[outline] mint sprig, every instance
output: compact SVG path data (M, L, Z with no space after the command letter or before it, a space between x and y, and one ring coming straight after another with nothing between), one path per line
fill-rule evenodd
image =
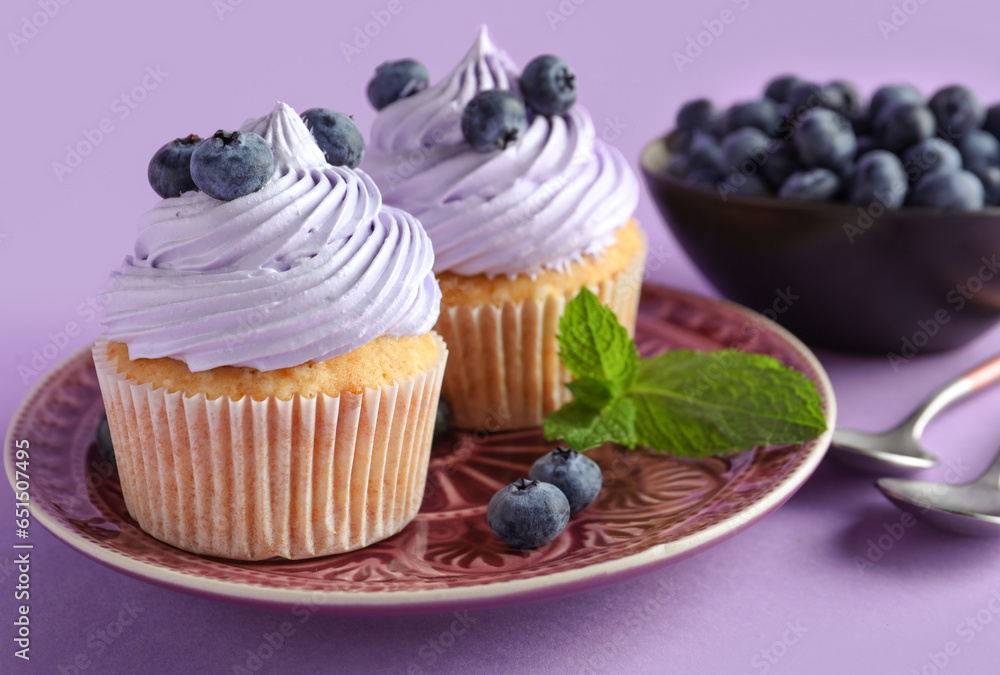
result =
M632 449L647 446L676 456L699 457L735 452L762 445L797 443L816 437L828 428L815 384L799 372L767 356L733 350L710 352L679 350L640 360L635 344L615 316L591 291L585 289L568 304L559 324L558 340L561 360L576 379L566 384L576 399L546 417L543 434L550 440L561 439L580 451L611 441Z

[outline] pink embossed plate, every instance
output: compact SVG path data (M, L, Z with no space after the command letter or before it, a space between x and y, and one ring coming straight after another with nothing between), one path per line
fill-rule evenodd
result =
M495 607L566 595L623 580L696 553L749 526L782 504L804 483L824 455L834 426L835 404L830 383L816 358L796 339L772 322L739 306L658 286L643 288L636 340L644 356L675 348L715 349L731 347L768 354L814 379L823 398L830 432L806 444L748 451L725 459L682 460L649 452L630 453L607 446L591 453L605 471L605 486L597 502L573 520L563 534L537 551L510 550L489 531L484 514L489 498L498 488L526 473L532 461L552 448L536 430L492 435L456 434L439 441L433 453L423 507L413 523L398 535L360 551L304 561L239 562L193 555L160 542L141 531L125 509L116 473L103 464L92 439L103 407L89 348L77 353L50 373L24 401L11 425L5 448L5 467L13 483L13 438L30 440L32 515L69 546L102 563L143 580L195 594L254 605L345 614L398 614Z

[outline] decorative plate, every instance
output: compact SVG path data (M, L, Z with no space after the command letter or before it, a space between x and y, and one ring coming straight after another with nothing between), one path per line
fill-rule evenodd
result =
M194 555L164 544L141 531L126 510L117 476L101 459L93 439L103 406L89 348L80 351L52 371L23 402L12 423L5 447L5 467L14 484L15 440L29 440L32 517L70 546L113 569L169 588L245 604L330 613L383 615L488 608L556 597L611 584L692 555L749 526L782 504L804 483L823 457L835 424L835 403L831 386L819 362L803 344L777 325L740 306L648 284L643 289L636 333L639 349L645 356L676 348L715 349L732 347L771 355L815 380L823 399L830 432L806 444L753 450L724 458L685 460L649 452L631 453L609 445L589 453L605 471L605 486L597 501L574 519L559 537L536 551L511 550L490 532L484 512L493 492L527 472L533 460L553 447L535 430L487 435L456 433L439 440L433 452L423 506L415 520L398 535L359 551L303 561L240 562Z

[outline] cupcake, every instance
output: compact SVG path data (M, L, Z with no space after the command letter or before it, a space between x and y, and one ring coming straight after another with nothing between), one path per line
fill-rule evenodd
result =
M432 271L433 247L417 219L403 211L383 205L377 186L364 172L330 164L300 116L280 102L268 116L246 122L238 134L222 132L195 147L189 166L197 189L166 197L141 218L134 252L112 276L105 335L93 348L127 509L141 528L159 540L194 553L244 560L309 558L361 548L398 532L415 516L422 500L435 415L448 350L434 329L441 295ZM162 186L162 173L150 167L151 183Z
M362 165L377 182L386 201L418 217L435 246L435 269L442 291L441 314L436 328L449 346L450 364L444 378L443 396L450 404L454 426L493 431L542 425L545 416L572 398L565 384L571 377L559 361L556 333L565 306L584 286L593 290L631 332L634 328L646 248L645 236L631 217L638 200L638 181L622 154L597 137L592 117L575 100L575 77L559 59L541 56L522 71L490 41L485 28L459 65L444 79L428 87L425 69L412 59L381 65L369 88L369 99L379 108ZM553 81L553 67L559 68L563 92L537 91L537 82ZM502 133L490 136L499 123Z

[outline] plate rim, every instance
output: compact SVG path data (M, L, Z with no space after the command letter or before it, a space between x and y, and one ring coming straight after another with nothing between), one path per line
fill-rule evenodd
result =
M802 487L818 466L830 445L837 417L837 405L831 381L818 358L801 340L772 320L737 303L654 283L644 285L698 301L724 306L759 323L791 345L812 368L817 377L816 384L824 403L827 430L815 439L806 442L806 454L793 470L784 475L780 484L751 505L717 523L675 540L612 560L582 565L575 569L477 585L416 590L387 590L374 592L281 588L214 579L187 574L133 558L86 539L32 499L28 508L35 520L65 545L110 568L146 582L190 594L244 604L277 608L307 607L318 613L350 615L394 615L432 613L458 609L491 608L560 597L617 583L679 561L747 529L778 508ZM28 406L48 383L91 349L91 342L61 361L32 387L15 410L5 436L4 465L9 484L14 490L14 431L21 425Z

